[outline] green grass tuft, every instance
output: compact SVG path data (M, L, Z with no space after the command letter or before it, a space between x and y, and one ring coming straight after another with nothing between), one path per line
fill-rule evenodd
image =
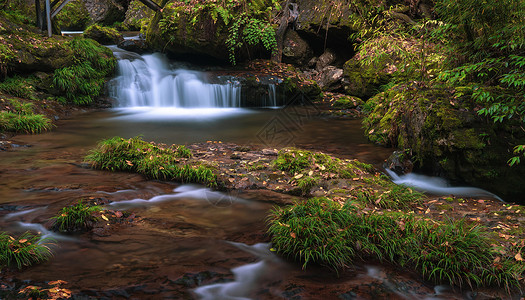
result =
M53 228L61 232L71 232L84 231L90 229L96 221L97 217L93 215L94 213L102 210L101 206L89 206L85 204L81 201L74 205L62 208L54 218L53 216L54 222Z
M0 232L0 265L3 267L7 267L13 265L20 269L25 266L29 266L41 262L45 261L51 257L52 253L49 247L51 241L48 239L40 240L40 237L27 232L16 238L11 236L5 232Z
M25 78L17 76L7 78L2 82L0 82L0 92L11 95L16 97L28 99L33 100L37 99L35 95L34 80L33 78Z
M497 286L509 289L519 286L519 279L524 275L525 265L511 257L506 257L491 247L492 241L486 228L469 224L463 220L458 221L450 220L439 222L424 219L401 213L360 213L349 203L342 206L326 198L314 198L288 207L274 209L269 219L269 232L272 236L273 247L284 256L303 262L303 268L312 263L324 265L337 269L352 263L356 259L364 260L376 259L419 271L424 278L435 283L445 283L460 287Z
M139 137L124 139L120 137L115 137L100 142L96 148L85 158L90 162L94 168L116 171L127 171L140 173L150 178L164 180L173 180L183 182L199 183L204 184L210 187L217 187L217 177L213 170L200 162L189 162L188 159L192 157L191 151L184 146L174 145L169 147L146 142Z
M51 129L53 125L49 119L43 115L37 114L20 114L9 112L2 111L0 114L0 131L24 132L25 133L39 133Z

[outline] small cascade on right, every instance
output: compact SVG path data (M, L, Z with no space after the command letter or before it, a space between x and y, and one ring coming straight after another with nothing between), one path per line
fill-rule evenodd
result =
M473 187L452 187L444 178L434 177L412 173L401 175L399 175L395 172L387 168L386 171L394 183L400 185L405 185L421 192L442 196L446 196L451 195L459 197L480 197L491 198L503 201L500 197L492 193L482 189Z

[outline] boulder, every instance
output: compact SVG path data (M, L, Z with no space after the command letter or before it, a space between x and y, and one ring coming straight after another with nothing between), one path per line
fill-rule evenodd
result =
M326 67L332 64L336 61L336 56L334 52L330 49L326 49L324 53L315 61L315 64L316 70L320 71Z
M342 89L343 70L332 66L327 66L319 72L319 73L316 77L319 87L324 91L334 91Z
M372 142L392 146L412 154L415 167L420 171L434 175L442 175L454 182L476 186L490 191L507 201L522 200L525 188L522 182L525 175L525 164L509 167L507 162L512 152L512 146L522 143L525 139L525 133L520 128L520 122L496 123L477 114L477 107L471 97L472 89L465 88L459 93L455 93L452 89L444 87L428 87L415 83L396 85L385 92L379 93L366 103L373 110L363 121L365 133Z
M120 22L124 21L129 2L129 0L84 0L85 6L90 15L93 22L102 24L108 26L112 25L116 22Z
M141 54L148 50L144 40L140 39L124 39L122 40L117 43L118 47L128 51L135 52Z
M89 38L94 40L98 42L103 45L114 45L118 44L124 40L122 35L114 28L105 27L95 24L88 27L85 31L83 35L85 38Z
M129 30L140 30L143 24L142 23L147 21L151 19L154 15L154 11L150 9L143 4L137 0L132 0L129 5L127 10L125 14L125 19L122 24Z
M293 30L288 30L285 35L283 47L283 62L301 66L307 65L309 61L313 58L313 51L305 40L301 38L297 32Z

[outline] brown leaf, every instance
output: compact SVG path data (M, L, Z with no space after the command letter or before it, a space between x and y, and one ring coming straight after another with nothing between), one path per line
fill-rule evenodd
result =
M293 231L292 233L291 231L290 236L295 239L296 237L296 235Z

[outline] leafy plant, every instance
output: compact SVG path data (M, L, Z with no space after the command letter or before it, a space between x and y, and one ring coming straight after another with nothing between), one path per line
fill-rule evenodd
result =
M93 214L102 210L101 206L89 206L85 204L80 200L77 204L70 206L65 207L60 210L56 216L51 218L54 219L54 223L53 227L57 230L61 232L73 232L86 230L92 227L95 221L96 223L97 217Z
M2 111L0 114L0 130L3 131L24 132L27 133L39 133L51 129L53 125L49 119L43 115L37 114L20 114L9 112Z
M71 66L54 70L53 85L64 95L67 100L79 105L83 105L91 103L95 97L99 96L104 88L105 78L113 72L116 62L110 50L101 46L95 41L87 39L75 38L68 43L69 47L75 52L77 64Z
M201 183L214 188L218 185L217 176L210 167L201 162L188 160L192 155L191 151L184 146L178 145L168 146L145 142L139 137L124 139L120 137L115 137L110 139L102 141L90 153L86 158L87 161L91 162L94 168L105 169L115 171L128 171L140 173L150 178L166 180L173 180L185 182Z
M0 82L0 92L1 92L17 97L34 100L36 99L33 78L25 78L17 76L7 78L2 82Z
M276 208L270 213L268 231L272 236L273 249L285 256L303 262L303 269L309 264L321 264L335 269L347 266L357 259L365 260L376 259L419 271L426 279L436 283L446 283L461 287L467 285L471 287L496 285L508 289L519 286L519 280L525 270L525 265L511 257L504 256L491 247L492 242L487 229L481 226L471 225L464 220L447 220L440 222L419 218L409 214L388 212L362 214L348 201L344 206L325 198L314 198L283 208Z
M4 232L0 232L0 266L5 267L15 265L20 269L25 266L29 266L33 264L45 261L51 257L52 253L49 247L52 241L49 239L40 240L40 236L32 234L28 232L25 233L16 238Z

